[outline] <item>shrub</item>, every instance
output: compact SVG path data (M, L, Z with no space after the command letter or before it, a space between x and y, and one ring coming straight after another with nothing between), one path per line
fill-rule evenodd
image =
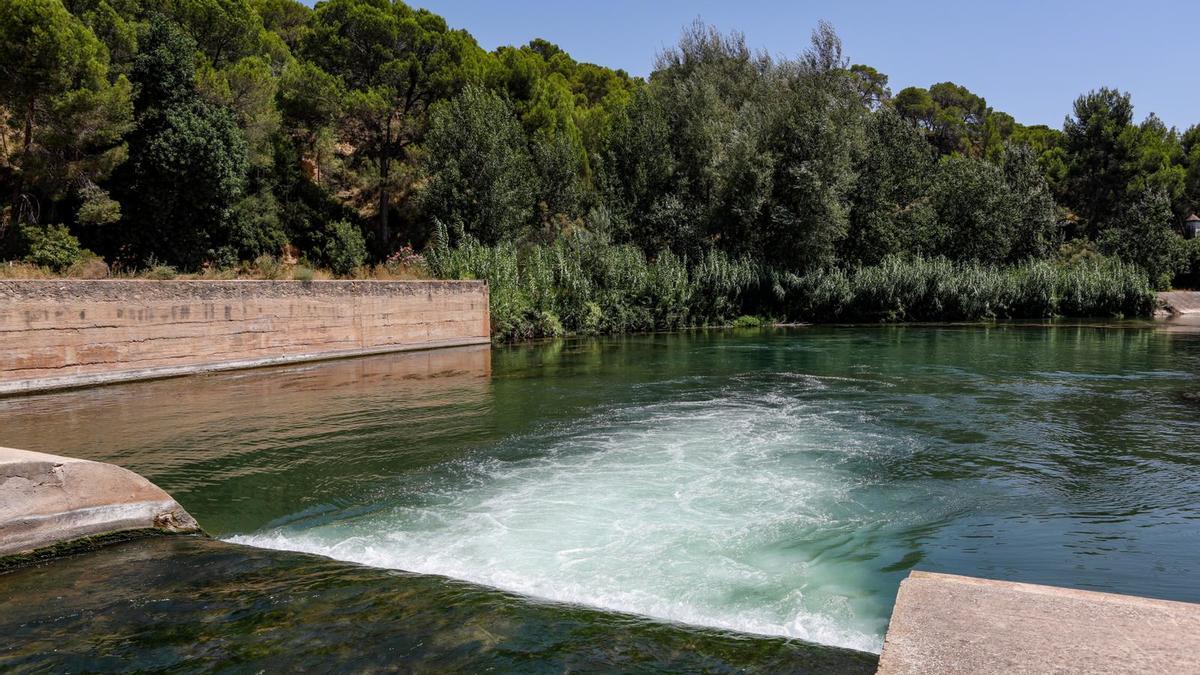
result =
M356 226L344 220L329 223L326 227L325 234L325 240L322 252L325 261L334 273L343 276L351 274L355 269L364 263L367 255L365 241L360 229Z
M312 268L305 265L297 265L292 271L293 279L304 282L310 282L314 280L316 273Z
M254 261L250 272L263 279L277 279L282 278L285 268L276 257L269 255L260 255Z
M178 271L175 267L160 262L152 255L147 261L147 266L143 271L142 276L149 279L162 280L168 280L175 279L178 275Z
M761 317L748 315L741 315L732 322L731 326L735 328L758 328L767 324L767 321Z
M66 225L23 225L19 231L26 251L24 260L35 265L44 266L60 272L83 260L97 257L82 247L78 239L70 233Z

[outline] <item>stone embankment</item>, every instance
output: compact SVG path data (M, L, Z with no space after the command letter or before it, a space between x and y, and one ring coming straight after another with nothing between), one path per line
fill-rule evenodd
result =
M1055 673L1123 674L1142 673L1200 673L1200 605L1138 597L915 571L901 585L886 636L878 671L881 675Z
M150 378L396 351L488 343L490 335L487 284L475 281L313 281L4 280L0 282L0 395Z
M199 525L171 496L139 475L114 465L22 450L0 447L0 567L112 540L156 533L199 532Z

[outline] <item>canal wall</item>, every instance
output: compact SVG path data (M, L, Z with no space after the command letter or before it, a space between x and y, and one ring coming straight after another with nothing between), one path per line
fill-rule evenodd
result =
M223 370L378 353L487 343L490 336L487 284L480 281L172 281L143 280L0 280L0 395Z
M139 475L114 465L17 449L0 447L0 569L10 564L62 552L66 548L77 548L122 538L153 533L198 532L199 527L194 519L168 494Z

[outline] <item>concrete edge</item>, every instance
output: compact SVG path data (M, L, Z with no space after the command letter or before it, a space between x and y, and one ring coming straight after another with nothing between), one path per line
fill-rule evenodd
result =
M900 583L878 663L879 675L969 674L974 675L1081 672L1118 675L1141 672L1200 672L1200 653L1194 646L1200 638L1200 604L1099 591L918 571L913 571Z
M1025 593L1051 596L1076 598L1089 601L1144 605L1149 607L1178 608L1195 608L1194 603L1099 591L1086 590L1056 586L999 580L914 570L901 584L901 588L911 579L926 579L942 583L952 583L1000 589L1005 589Z
M109 541L123 540L150 533L203 533L195 519L167 493L140 475L116 465L17 449L0 447L0 570L68 552L95 547Z
M378 347L307 353L212 363L204 363L133 370L0 382L0 397L5 397L135 381L162 379L215 372L249 369L318 361L342 359L399 352L421 351L445 348L490 344L492 339L486 335L468 338L456 338L412 344L401 344Z

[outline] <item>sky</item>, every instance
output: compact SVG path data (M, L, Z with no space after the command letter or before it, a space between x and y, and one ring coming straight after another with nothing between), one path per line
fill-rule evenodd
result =
M889 75L892 91L951 80L986 98L991 107L1011 114L1021 123L1060 127L1077 95L1104 85L1131 92L1137 121L1151 112L1181 130L1200 121L1200 0L1085 1L1071 0L960 0L956 2L857 0L588 0L408 0L444 16L452 27L466 29L488 50L504 44L521 45L538 36L556 43L578 60L624 69L634 75L648 76L657 53L676 42L682 28L698 17L724 31L743 31L750 46L774 55L793 56L804 50L812 29L821 18L833 23L852 63L866 63Z

